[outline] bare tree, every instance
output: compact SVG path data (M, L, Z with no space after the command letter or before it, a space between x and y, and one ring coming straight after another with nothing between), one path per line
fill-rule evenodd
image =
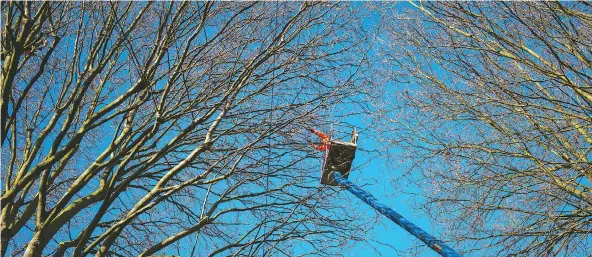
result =
M364 31L359 29L361 13L344 5L328 3L298 3L126 2L85 3L81 2L2 2L2 100L1 104L3 193L1 198L2 256L87 256L120 256L165 254L209 256L334 255L350 240L362 240L355 210L348 210L332 199L337 190L318 186L318 155L311 153L302 135L304 125L322 125L328 107L354 95L363 70L363 51L359 50Z
M384 98L376 117L390 143L400 147L401 152L394 151L393 160L409 160L408 173L395 175L395 183L413 183L421 186L425 199L421 205L459 250L482 256L585 256L592 250L592 194L590 184L592 180L592 51L592 9L587 2L451 3L411 3L408 8L386 8L381 53L386 60L381 72L398 86L386 88L391 94Z

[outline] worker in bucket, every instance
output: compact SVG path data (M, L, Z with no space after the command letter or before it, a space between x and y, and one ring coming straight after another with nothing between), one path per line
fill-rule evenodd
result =
M310 132L316 134L321 140L320 144L315 144L309 141L309 142L313 148L319 151L325 151L329 149L329 137L325 134L312 128L307 128Z

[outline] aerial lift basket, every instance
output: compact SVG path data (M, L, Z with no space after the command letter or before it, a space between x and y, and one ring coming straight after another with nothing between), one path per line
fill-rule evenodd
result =
M350 172L357 147L357 143L358 135L357 131L354 129L351 134L350 142L345 142L334 140L329 140L329 148L325 152L325 157L321 173L321 184L329 185L333 186L337 186L337 183L331 178L331 173L335 171L339 172L344 178L348 178Z

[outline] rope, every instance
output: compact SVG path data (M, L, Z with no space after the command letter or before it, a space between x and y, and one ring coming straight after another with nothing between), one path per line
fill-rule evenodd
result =
M390 208L377 202L379 201L370 194L343 177L339 172L332 172L332 178L336 181L338 185L345 187L347 190L360 199L391 220L404 229L419 239L443 257L463 257L460 254L423 230Z

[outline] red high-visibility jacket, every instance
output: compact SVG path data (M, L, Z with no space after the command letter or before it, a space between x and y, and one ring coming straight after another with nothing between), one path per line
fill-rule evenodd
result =
M329 149L329 137L325 134L324 133L311 128L309 128L309 131L315 134L319 137L321 138L321 144L319 145L317 145L313 143L311 144L313 148L319 151L324 151L328 149Z

